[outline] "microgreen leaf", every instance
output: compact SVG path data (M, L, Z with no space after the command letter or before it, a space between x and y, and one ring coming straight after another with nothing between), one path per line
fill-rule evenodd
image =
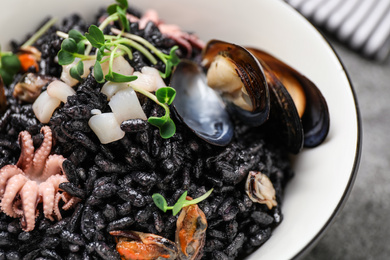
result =
M153 194L152 196L153 200L157 207L161 209L165 213L168 209L173 211L172 212L173 216L177 215L183 207L185 207L191 205L196 204L206 199L212 193L213 189L213 188L201 196L195 199L191 200L187 200L187 191L184 192L177 201L174 206L167 206L167 204L166 200L161 194L157 193Z
M61 49L67 52L72 53L77 53L78 47L77 49L77 44L75 40L71 38L68 38L64 40L61 45Z
M89 28L87 33L85 33L85 37L86 37L93 47L98 48L104 46L105 42L104 35L102 31L95 25L91 25Z
M159 128L159 129L163 126L166 121L167 121L165 117L149 117L148 119L148 123L149 123Z
M100 83L103 83L104 81L104 77L103 72L101 66L102 65L98 62L100 61L96 61L93 68L95 80Z
M58 63L61 65L67 65L72 63L73 62L75 58L73 54L65 51L61 49L58 53Z
M170 87L162 87L157 90L155 94L159 102L163 103L167 103L169 105L172 103L176 95L176 92L174 88Z
M183 203L183 207L194 204L196 204L204 200L212 193L213 189L213 188L211 189L207 192L201 196L195 199L191 200L187 200Z
M119 4L113 4L109 6L108 6L107 10L108 14L112 15L113 14L116 12L117 12L117 6L121 7L122 9L127 10L128 6L127 0L117 0L115 1Z
M1 67L0 70L0 75L3 80L4 84L7 85L11 84L13 80L13 74L11 74L3 69Z
M73 29L68 32L69 39L70 38L74 39L76 43L80 43L79 42L86 39L86 37L80 32L77 30Z
M21 65L20 61L16 55L4 55L6 56L2 56L1 60L2 68L6 71L12 74L14 74L18 72L21 66Z
M101 61L103 57L103 54L101 50L99 49L97 49L97 53L96 58L97 61Z
M161 194L157 193L156 193L152 195L152 198L157 207L163 211L164 212L168 211L167 210L167 203L165 199Z
M77 43L77 53L80 54L84 54L85 50L85 44L81 41Z
M105 77L105 79L109 81L121 83L124 82L129 82L137 79L137 76L133 75L128 75L130 76L119 74L120 73L111 72L111 74L107 74Z
M149 123L159 128L159 132L162 138L167 139L171 137L175 134L176 130L176 127L172 119L168 117L162 116L164 117L149 117L148 120Z
M178 46L173 46L170 51L170 53L169 55L165 55L166 61L165 66L166 64L165 73L161 73L160 71L160 75L164 78L168 78L170 75L172 71L172 68L177 65L180 61L179 57L176 55L176 51L178 48Z
M129 21L126 16L126 10L121 8L122 7L117 6L116 9L118 14L119 20L123 29L128 32L129 30L130 32L130 26Z
M186 201L187 193L189 192L185 191L179 198L178 200L173 207L172 212L174 216L179 213L182 208L185 201Z
M71 77L77 79L79 81L83 80L82 79L81 75L82 76L84 72L84 65L82 61L80 60L77 64L70 69L70 73Z

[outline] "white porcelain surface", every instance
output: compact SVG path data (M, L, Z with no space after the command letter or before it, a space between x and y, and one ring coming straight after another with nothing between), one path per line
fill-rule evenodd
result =
M300 255L308 245L312 245L340 208L347 195L349 187L352 185L359 161L360 147L359 137L361 136L353 92L344 69L332 49L320 34L300 15L282 1L274 0L247 0L243 1L229 0L199 0L195 1L175 0L129 0L131 4L143 10L147 8L156 8L167 23L177 23L184 29L195 32L205 41L214 38L264 49L296 68L317 84L328 102L331 119L329 136L321 146L313 149L306 149L293 159L296 175L287 187L282 207L285 219L274 231L272 236L261 248L251 255L249 259L275 260L280 259L290 259ZM0 9L0 43L4 48L10 39L20 40L25 33L36 28L42 19L48 15L61 17L74 11L85 15L90 22L98 7L107 6L112 1L102 0L87 1L73 0L62 1L46 0L25 1L19 0L6 2L7 8Z

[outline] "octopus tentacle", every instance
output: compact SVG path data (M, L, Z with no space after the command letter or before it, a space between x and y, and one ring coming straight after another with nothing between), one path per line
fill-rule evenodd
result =
M62 155L50 155L47 160L42 175L41 175L36 179L39 181L44 181L50 177L50 176L57 175L61 174L63 172L62 168L62 164L65 159Z
M77 204L80 200L80 199L76 197L72 197L72 196L65 192L63 192L64 196L64 197L62 197L62 198L65 203L62 208L62 209L67 210L71 208L73 206ZM66 200L64 200L64 198L65 196Z
M23 187L20 193L21 198L23 205L22 204L23 210L23 216L21 220L21 225L23 230L27 232L33 230L35 226L36 208L38 201L39 188L38 184L34 181L27 181Z
M31 173L31 177L36 176L41 174L44 168L46 160L49 155L51 151L52 145L52 132L49 126L45 126L41 128L41 132L43 133L44 137L43 141L41 145L35 152L33 160L33 169Z
M16 200L13 205L12 207L15 214L19 216L23 216L22 201L20 200Z
M21 132L20 132L18 137L21 150L21 153L18 161L16 165L18 168L22 169L25 173L29 172L31 168L34 155L34 147L32 138L29 132L27 131L23 131Z
M13 202L18 193L22 188L28 180L24 175L19 174L10 178L7 184L6 189L4 195L0 204L1 208L2 211L9 216L12 217L16 218L18 215L14 212L13 207Z
M20 174L24 175L23 171L20 169L15 165L7 165L3 167L2 167L0 171L0 198L2 198L5 191L6 185L9 179L14 176Z
M39 186L39 195L41 199L42 197L43 203L43 210L44 216L52 221L54 221L54 219L52 215L53 214L54 204L55 192L55 188L52 183L48 182L42 182Z
M57 192L55 196L54 205L54 213L57 219L57 220L61 220L62 218L62 216L60 212L59 205L60 200L63 199L61 200L66 200L66 199L62 193L58 192Z

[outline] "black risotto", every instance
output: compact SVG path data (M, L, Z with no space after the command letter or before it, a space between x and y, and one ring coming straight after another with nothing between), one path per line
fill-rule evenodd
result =
M230 259L241 258L255 250L271 236L272 231L283 219L281 208L284 187L293 174L289 164L287 152L263 138L260 128L251 128L242 124L236 124L234 140L226 147L216 147L201 140L173 116L178 130L172 138L162 139L157 128L151 125L134 121L124 122L121 126L126 133L124 139L108 144L102 145L88 126L92 108L109 112L108 100L100 91L102 84L96 82L91 74L75 87L76 94L68 98L68 102L57 109L48 124L52 130L54 143L52 153L63 155L66 159L62 165L69 182L60 185L61 189L82 200L72 209L62 212L63 220L51 221L43 217L42 204L38 206L40 212L33 232L23 232L20 221L0 213L0 259L120 259L115 247L116 243L109 230L130 230L156 234L174 241L177 216L173 216L170 211L164 213L153 203L152 194L160 193L167 199L168 205L173 205L184 191L188 191L189 196L196 198L214 188L210 196L198 204L207 218L208 225L202 259ZM36 119L31 104L22 103L12 96L13 88L22 75L18 74L12 84L5 89L8 105L0 120L0 168L8 164L16 164L20 154L20 147L17 140L19 132L26 130L31 133L35 147L39 147L43 139L40 129L43 125ZM62 71L55 58L61 47L62 39L55 34L57 30L67 32L73 28L85 33L89 25L77 15L72 15L51 28L34 44L42 53L39 73L59 78ZM269 177L276 191L277 206L269 210L266 205L252 202L245 192L245 181L250 170L260 171ZM140 35L167 54L175 42L171 39L165 38L151 22L142 31L134 21L131 25L132 33ZM152 101L141 98L142 107L148 117L162 115L163 110ZM137 70L150 65L136 50L130 64ZM191 55L195 60L199 53L195 49ZM13 42L14 50L18 49L20 44ZM158 63L157 68L163 69L164 64ZM131 10L136 15L140 15L135 11Z

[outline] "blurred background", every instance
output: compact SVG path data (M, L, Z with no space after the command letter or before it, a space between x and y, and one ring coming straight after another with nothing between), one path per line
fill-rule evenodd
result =
M284 0L301 13L319 29L330 42L344 65L356 93L361 116L363 132L363 146L359 170L355 183L348 199L344 206L328 229L315 246L301 259L306 260L353 259L390 259L390 249L388 245L390 238L390 139L390 60L389 56L390 46L390 0Z

